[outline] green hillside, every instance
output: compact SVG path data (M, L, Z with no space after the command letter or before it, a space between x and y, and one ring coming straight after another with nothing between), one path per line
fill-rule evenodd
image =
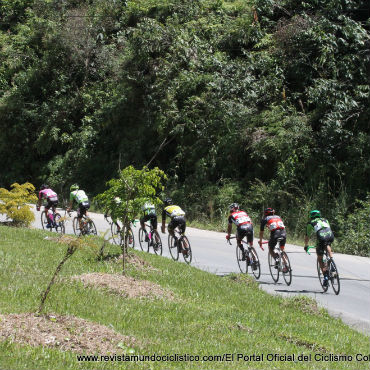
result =
M369 228L361 228L369 209L370 147L370 35L370 6L368 0L254 0L246 1L200 0L196 1L164 0L2 0L0 4L0 149L1 167L0 186L29 181L37 185L46 181L61 194L66 194L71 183L77 182L93 196L102 191L107 180L115 176L118 169L131 165L140 168L147 163L160 168L168 174L167 192L186 209L188 218L219 225L230 201L239 201L257 220L263 207L273 206L287 223L289 235L301 236L309 209L318 208L330 220L342 251L365 255L369 254Z
M136 252L125 278L137 282L141 288L130 292L137 294L136 298L120 294L109 287L85 285L77 278L97 276L112 281L122 278L120 261L115 259L121 249L116 246L107 246L103 260L97 260L95 249L86 249L79 251L67 261L49 295L44 311L50 318L24 314L37 311L42 292L46 287L56 267L65 253L67 246L45 238L53 234L37 230L19 229L0 226L0 369L192 369L196 368L207 369L363 369L368 368L367 360L356 360L369 354L368 338L344 325L340 320L330 317L325 310L319 309L314 301L304 297L285 299L280 296L271 296L259 289L257 284L246 275L217 276L159 256ZM124 362L116 356L163 356L161 361L138 361ZM156 297L146 297L143 286L156 285ZM99 361L78 361L78 355L98 356ZM112 346L113 336L130 337ZM98 340L104 330L114 334L104 340ZM168 356L182 356L183 361L171 361ZM32 330L28 331L28 318L33 323ZM83 320L84 325L75 325L76 320ZM81 330L85 330L84 336L77 336ZM66 334L61 336L63 324ZM99 323L99 330L93 329Z

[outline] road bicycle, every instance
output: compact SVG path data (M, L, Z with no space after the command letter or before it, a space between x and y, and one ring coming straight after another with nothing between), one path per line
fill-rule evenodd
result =
M149 224L145 223L145 226L150 228L150 231L146 233L142 227L141 226L138 233L139 237L139 243L142 250L144 251L144 250L146 246L146 251L149 252L151 246L153 249L156 255L162 255L162 243L161 238L158 232L158 231L153 228L152 223Z
M184 261L188 264L190 264L192 260L192 252L189 240L188 239L184 234L180 232L180 231L177 226L174 230L174 236L170 235L168 237L168 241L169 251L171 256L174 261L177 261L180 253L183 255Z
M253 274L256 279L260 279L261 271L258 255L254 247L249 245L246 241L242 240L243 245L244 244L248 246L243 250L245 251L244 256L242 251L237 244L236 247L236 257L239 268L241 272L247 274L248 272L248 268L250 267ZM237 237L231 237L227 242L231 245L233 244L229 240Z
M114 221L110 221L107 215L104 215L105 220L110 224L113 243L117 245L122 245L123 237L123 228L121 222L118 220ZM135 245L135 241L134 234L130 225L125 235L125 238L127 242L128 247L134 249ZM130 223L135 227L136 227L136 222L134 219L134 221Z
M328 284L324 285L324 276L320 267L319 261L317 261L317 269L319 281L322 288L324 292L327 292L330 284L335 294L338 295L340 291L340 279L338 270L333 258L330 258L327 248L325 245L324 253L322 257L322 261L324 265L329 274L328 278ZM316 248L316 246L308 246L307 253L310 255L309 249Z
M292 270L289 258L286 252L280 248L280 242L282 238L277 238L277 244L274 248L274 253L278 255L277 259L273 257L269 251L268 256L268 261L270 273L273 280L276 284L279 280L279 276L281 272L285 282L289 286L292 281ZM269 242L263 242L263 244L267 244Z
M53 232L53 228L57 233L65 234L65 225L61 215L56 210L53 206L52 208L48 210L48 214L45 208L41 213L41 224L43 229L48 229ZM50 228L47 228L48 223L48 219L49 217L49 222Z
M85 215L84 214L81 218L81 225L77 216L74 217L72 223L74 234L78 236L91 235L97 235L97 229L93 220ZM71 216L71 212L68 212L69 216Z

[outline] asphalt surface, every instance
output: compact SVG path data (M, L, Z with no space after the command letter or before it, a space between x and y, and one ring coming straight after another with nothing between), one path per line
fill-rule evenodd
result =
M345 323L370 336L370 258L347 255L335 253L334 258L339 272L341 287L339 295L335 295L331 287L324 294L318 279L316 264L316 255L313 249L311 255L305 253L302 247L287 244L285 249L288 254L291 263L293 276L291 285L287 286L282 278L275 284L272 279L269 270L267 260L267 245L263 252L259 247L255 238L254 245L260 258L261 268L261 275L259 279L260 288L271 294L280 294L286 296L305 295L313 298L332 315L341 318ZM193 228L187 228L186 234L190 241L193 253L192 265L203 270L220 275L240 272L236 259L236 241L232 240L232 245L226 244L225 233L201 230ZM110 226L101 214L90 213L90 217L94 220L99 233L104 233ZM163 256L171 258L168 249L168 234L160 233L163 245ZM41 228L40 213L34 209L37 218L32 227ZM66 222L66 233L73 233L72 220ZM140 225L139 222L134 230L136 241L135 248L139 248L137 235ZM178 261L183 261L181 254ZM59 211L64 216L64 211Z

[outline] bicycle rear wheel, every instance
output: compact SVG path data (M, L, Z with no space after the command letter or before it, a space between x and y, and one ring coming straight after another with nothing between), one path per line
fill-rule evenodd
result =
M179 257L179 253L177 245L177 243L175 243L175 239L173 236L169 235L168 238L168 243L169 251L171 256L174 261L177 261Z
M79 234L80 236L81 229L80 231L79 221L77 217L74 217L72 222L74 234L78 236Z
M324 276L321 270L320 266L319 261L317 261L317 265L318 277L322 288L324 292L327 292L329 285L328 283L325 287L324 282ZM327 266L327 263L324 264Z
M250 247L251 265L252 272L255 278L258 279L260 278L261 272L259 259L256 251L254 247Z
M41 224L43 229L45 229L47 224L47 216L45 210L41 212Z
M283 251L281 254L281 264L283 267L282 274L285 281L288 286L291 284L292 280L292 270L291 268L290 261L287 254ZM286 270L284 273L284 269L286 268Z
M117 223L118 222L112 222L111 227L112 238L115 245L121 245L121 235L120 231L121 229Z
M240 246L236 245L236 257L239 268L241 272L246 274L248 270L248 264L246 258L243 261L243 255L242 250L238 247ZM245 254L247 254L246 252Z
M338 295L340 291L340 283L339 274L335 263L333 259L331 259L328 265L329 271L329 276L332 288L334 291L336 295Z
M162 251L163 251L161 238L157 230L153 230L151 235L153 246L153 247L155 254L160 255L162 255Z
M280 265L280 261L278 259L278 263L276 267L276 265L275 258L272 257L270 253L268 253L268 261L270 273L272 278L275 283L277 283L279 279L279 270L278 266Z
M61 216L59 213L55 213L54 216L54 220L55 226L54 226L57 233L65 234L65 228L64 221L61 220L62 217Z
M181 239L181 249L184 260L187 264L190 264L192 260L192 252L189 240L188 239L185 235Z
M147 242L145 240L145 235L146 237L144 230L141 228L140 228L138 233L139 243L141 249L143 252L146 248L149 253L149 244L147 245L146 246Z

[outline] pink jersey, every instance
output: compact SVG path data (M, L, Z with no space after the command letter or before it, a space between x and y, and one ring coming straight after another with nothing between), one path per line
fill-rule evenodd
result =
M56 193L51 189L44 189L39 192L39 199L57 200L58 198Z

